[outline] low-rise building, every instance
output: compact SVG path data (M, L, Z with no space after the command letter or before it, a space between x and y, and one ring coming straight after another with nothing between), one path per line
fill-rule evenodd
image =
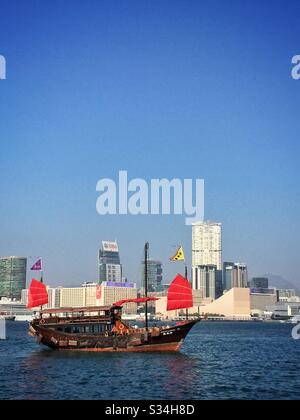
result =
M101 285L101 295L100 299L98 303L100 306L104 306L111 305L121 300L133 299L137 299L137 289L135 284L131 283L117 283L103 282ZM137 305L134 303L129 303L124 305L123 312L127 314L137 314Z
M275 305L278 299L276 289L269 289L251 288L250 291L250 298L251 310L254 311L266 311L267 306Z
M250 291L250 289L246 288L232 288L221 297L213 302L203 306L201 306L201 313L208 315L215 315L222 316L226 318L246 320L251 318Z
M274 319L283 320L292 318L296 316L299 316L300 312L300 302L278 302L274 305L271 305L267 307L267 312L271 314L272 319Z
M296 296L296 290L294 289L277 289L278 299L281 302L286 302L290 300L291 298L295 298Z
M217 300L207 299L203 299L201 291L193 291L193 295L194 307L188 310L189 315L216 315L221 317L225 317L233 319L251 319L250 298L250 293L249 289L243 288L233 288ZM185 314L187 310L167 311L167 296L156 301L156 315L166 318L176 318Z
M255 277L251 279L249 284L251 289L252 288L267 289L269 288L269 279L265 277Z
M48 291L49 301L48 305L44 305L44 308L63 308L78 307L109 306L121 300L133 299L137 299L137 289L135 284L130 283L102 282L101 286L95 283L85 283L80 287L59 287L55 288L51 287L46 288ZM136 314L137 310L137 305L134 303L124 304L123 312L129 314ZM27 292L26 290L22 292L23 302L27 302Z

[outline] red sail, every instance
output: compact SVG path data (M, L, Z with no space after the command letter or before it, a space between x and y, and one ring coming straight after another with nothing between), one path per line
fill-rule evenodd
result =
M118 306L120 307L127 303L144 303L146 302L160 300L157 298L140 298L136 299L133 299L121 300L113 304L113 306Z
M33 279L31 283L30 287L28 291L28 301L27 308L29 309L48 304L48 295L47 290L45 285L39 281Z
M180 309L185 309L193 307L193 299L192 288L188 280L180 275L178 275L171 284L168 291L167 310L168 311Z

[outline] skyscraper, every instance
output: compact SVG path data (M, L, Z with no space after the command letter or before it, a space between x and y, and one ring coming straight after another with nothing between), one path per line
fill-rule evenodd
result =
M235 264L236 270L236 280L233 287L248 288L248 272L247 265L242 263L237 263Z
M221 223L205 222L199 222L192 225L192 266L207 265L213 265L217 266L217 270L222 270L222 227Z
M223 294L222 281L222 223L206 222L199 222L192 225L192 278L193 286L196 286L196 281L195 274L203 276L206 269L206 276L208 272L212 276L211 267L215 266L215 287L215 292L210 294L215 295L214 299L219 297ZM203 268L207 265L207 269Z
M228 291L229 290L233 288L247 288L248 286L248 274L247 265L242 263L239 263L225 262L223 268L223 275L224 289Z
M232 262L224 262L223 267L223 289L227 291L233 288L234 280L233 281L234 275L234 265L236 265Z
M118 246L117 242L103 241L102 243L102 247L99 252L99 282L100 284L105 281L107 282L111 282L122 283L122 266L120 262L120 258Z
M27 263L27 259L23 257L5 257L0 259L0 298L3 297L20 300L22 294L22 290L26 288L26 277Z
M162 281L163 279L162 274L163 276L162 262L154 260L148 260L147 264L148 278L148 291L150 292L161 291L162 289ZM142 261L142 284L144 288L145 270L145 263L146 262Z
M195 290L200 290L201 298L210 298L214 301L217 297L217 265L200 265L192 268L193 288Z

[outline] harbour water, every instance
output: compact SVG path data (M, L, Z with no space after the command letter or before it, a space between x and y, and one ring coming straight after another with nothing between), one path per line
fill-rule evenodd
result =
M27 323L7 323L8 340L0 342L0 399L102 399L115 400L170 399L300 399L300 341L293 340L291 336L292 324L257 323L203 323L196 326L189 335L180 353L176 354L106 354L102 353L96 354L54 352L38 346L33 338L27 337Z

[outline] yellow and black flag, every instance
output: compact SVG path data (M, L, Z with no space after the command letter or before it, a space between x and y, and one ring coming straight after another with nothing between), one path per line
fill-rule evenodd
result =
M175 262L178 261L185 261L185 258L183 248L181 245L177 252L175 256L171 257L170 260Z

